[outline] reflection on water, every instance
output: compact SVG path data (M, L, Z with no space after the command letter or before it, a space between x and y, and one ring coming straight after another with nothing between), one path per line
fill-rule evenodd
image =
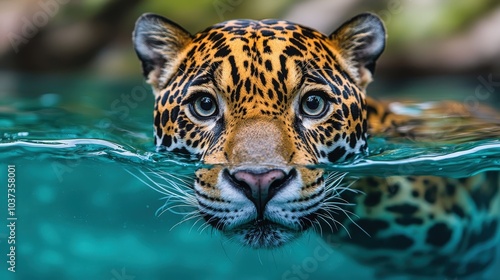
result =
M151 190L146 183L154 187L159 180L176 182L189 181L197 169L204 167L196 160L172 154L156 152L152 144L151 100L145 99L138 102L136 108L112 113L111 105L115 99L111 97L98 106L80 96L80 104L56 94L50 94L33 101L17 100L14 106L0 105L0 153L4 170L0 174L0 182L7 182L7 165L16 165L17 195L17 279L156 279L160 277L206 279L330 279L334 274L337 279L369 278L373 271L356 263L338 252L356 254L349 239L336 236L325 240L309 232L294 243L273 251L247 249L226 239L195 216L190 220L180 223L184 217L162 210L176 202L164 200L168 190ZM429 175L457 178L483 175L487 171L500 170L500 137L481 139L473 135L461 134L461 139L441 137L439 141L415 141L411 139L385 139L377 136L370 139L371 155L345 164L318 166L328 172L348 172L349 178L370 176ZM363 205L367 196L377 196L369 190L363 190L366 194L354 199ZM193 209L176 207L171 209L177 212L187 213ZM3 269L0 273L1 280L13 276ZM481 217L470 217L470 224L479 223ZM7 209L5 193L1 203L2 209ZM153 181L148 181L145 175L153 176ZM2 244L7 236L2 230ZM6 246L2 245L2 253L7 252ZM351 230L354 239L359 234ZM154 174L164 174L160 177L154 178Z

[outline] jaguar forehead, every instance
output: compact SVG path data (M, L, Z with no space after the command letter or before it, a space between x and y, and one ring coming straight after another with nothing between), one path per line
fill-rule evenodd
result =
M325 35L305 27L285 21L266 20L262 21L242 20L233 20L216 25L196 35L191 46L187 51L187 58L180 68L179 75L183 74L186 70L195 67L204 67L197 64L202 62L211 74L217 78L213 79L213 87L225 95L229 108L234 116L243 115L253 117L248 114L281 115L305 81L331 87L334 92L340 93L342 89L337 87L334 79L347 78L352 80L342 64L334 47ZM324 80L327 76L331 81Z

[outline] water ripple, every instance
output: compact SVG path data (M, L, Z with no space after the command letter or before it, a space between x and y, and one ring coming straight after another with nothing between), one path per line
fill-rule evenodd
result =
M444 146L434 149L404 145L396 145L391 148L365 158L360 158L348 163L311 166L315 168L322 168L333 171L344 171L359 176L422 175L430 175L454 177L463 177L489 170L500 170L500 140L485 140L457 145ZM135 167L139 164L146 168L172 168L189 167L195 169L203 166L199 161L172 153L166 152L154 152L147 150L143 150L101 139L59 139L57 140L22 140L0 143L0 151L2 151L2 158L12 160L22 158L27 155L32 158L45 159L82 159L97 160L111 163L116 162Z

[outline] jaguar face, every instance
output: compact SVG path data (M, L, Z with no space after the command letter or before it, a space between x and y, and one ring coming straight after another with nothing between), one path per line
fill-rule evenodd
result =
M326 183L323 170L308 167L320 163L340 162L367 151L367 126L364 91L371 78L376 60L383 50L385 43L385 32L381 21L373 14L362 14L348 21L329 36L308 28L287 21L267 20L235 20L224 22L192 35L176 24L160 16L145 13L138 21L134 33L135 50L142 63L144 75L152 86L156 98L154 113L155 143L160 149L191 154L213 167L198 169L193 187L200 213L208 223L236 241L254 248L271 248L279 246L297 237L320 219L327 208L331 189Z

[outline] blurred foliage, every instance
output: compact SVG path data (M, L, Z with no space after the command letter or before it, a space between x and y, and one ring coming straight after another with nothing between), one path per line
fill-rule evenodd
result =
M452 39L468 30L476 24L500 9L500 2L496 0L387 0L379 1L359 0L341 1L319 0L200 0L174 1L138 0L70 0L68 4L61 4L55 17L51 17L47 26L42 26L36 36L28 40L19 53L13 52L9 45L6 34L22 30L22 21L8 22L3 26L11 26L11 30L0 27L0 63L0 70L27 72L84 72L110 76L138 75L139 71L138 63L132 46L131 35L136 20L142 13L149 12L160 14L176 22L192 33L199 31L217 22L238 18L262 19L267 18L285 18L327 32L334 30L338 24L360 12L369 11L379 14L385 21L388 32L388 42L386 51L381 62L390 68L397 64L407 63L405 70L414 66L412 61L402 61L400 57L412 57L415 47L425 44L432 45L434 40ZM0 3L0 23L15 11L19 18L32 19L34 14L41 11L41 3L59 0L14 0ZM471 69L475 67L490 67L487 69L499 69L500 47L497 53L483 61L478 61L478 65L464 65ZM484 53L481 48L486 42L476 41L473 46L478 54ZM385 59L390 62L392 54L399 54L392 59L394 65L385 64ZM429 64L417 71L426 71L434 66ZM489 37L500 37L499 33ZM446 66L446 62L440 62L441 66ZM489 40L488 35L481 40Z
M238 18L249 18L258 19L279 17L287 7L295 2L294 0L277 0L273 1L265 0L255 0L251 1L245 0L200 0L178 1L161 1L147 0L140 4L138 8L139 11L152 12L163 15L168 18L178 23L190 32L194 33L218 22Z
M402 44L412 44L421 40L446 36L462 31L485 15L492 11L495 6L499 6L498 0L482 0L478 1L462 0L449 0L433 1L425 0L421 1L409 0L389 0L385 9L379 11L386 24L389 31L389 47L396 47ZM391 8L391 2L395 5ZM386 16L389 11L389 18Z

